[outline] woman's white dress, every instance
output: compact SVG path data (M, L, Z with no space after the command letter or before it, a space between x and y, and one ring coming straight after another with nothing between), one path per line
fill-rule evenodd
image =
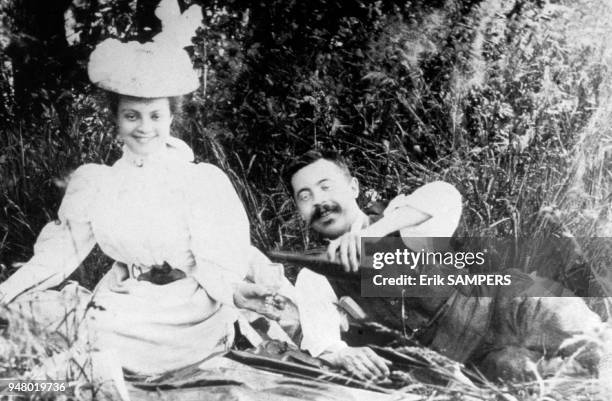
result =
M141 158L125 149L123 157L112 166L89 164L79 167L72 176L58 213L58 221L47 224L39 235L32 259L0 286L0 290L10 299L16 296L23 283L42 284L44 289L58 285L74 271L97 243L105 254L117 261L97 286L87 310L86 329L89 344L101 349L112 349L119 358L122 366L136 372L147 374L160 372L197 362L216 352L224 351L231 345L237 312L233 304L233 284L241 282L247 273L250 244L248 220L242 204L229 180L221 170L209 164L194 164L189 162L191 151L184 143L173 139L166 148L147 158ZM141 271L165 262L186 274L185 278L163 285L135 279Z

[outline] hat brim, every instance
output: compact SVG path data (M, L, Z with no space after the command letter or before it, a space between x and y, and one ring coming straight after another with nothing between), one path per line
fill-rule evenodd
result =
M128 96L152 98L180 96L197 90L199 86L199 80L197 72L193 67L188 55L183 49L173 48L151 42L143 44L136 42L122 43L114 39L107 39L99 44L91 54L88 66L88 75L93 84L105 90Z

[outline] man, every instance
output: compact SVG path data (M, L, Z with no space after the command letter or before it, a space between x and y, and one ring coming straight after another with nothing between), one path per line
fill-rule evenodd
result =
M475 363L493 377L523 378L530 365L527 361L557 355L564 342L574 333L597 334L602 322L579 298L515 298L499 292L487 297L470 297L449 286L431 288L435 297L388 301L386 310L377 309L387 316L385 323L402 329L420 342L457 361ZM358 205L359 183L351 174L343 160L335 156L312 151L300 158L287 169L286 175L300 215L315 232L330 240L327 250L327 257L342 264L347 271L358 271L361 237L383 237L398 232L410 249L427 249L426 237L451 237L461 217L461 196L452 185L442 182L429 183L408 196L402 195L392 200L382 214L366 214ZM362 378L380 377L389 374L389 362L367 347L351 347L341 340L341 331L346 331L348 324L338 311L338 299L346 288L304 268L298 276L296 283L297 300L303 333L302 348L317 356ZM373 301L360 299L354 287L348 291L365 310ZM597 360L588 360L587 365L592 365ZM379 318L374 307L374 314L371 318Z
M436 182L423 187L409 196L399 196L390 203L382 215L368 215L358 207L359 184L343 160L332 155L326 156L318 152L308 152L294 163L287 171L287 179L293 191L295 202L302 217L314 231L331 240L327 252L330 260L341 262L347 271L358 271L361 237L383 237L398 231L405 237L415 237L411 247L420 249L424 245L416 242L425 237L451 237L458 224L461 214L461 197L454 187L444 182ZM303 269L296 282L296 287L303 335L302 348L337 366L342 367L360 377L370 378L389 374L388 362L366 347L350 347L340 339L340 327L347 324L337 312L335 292L324 277Z

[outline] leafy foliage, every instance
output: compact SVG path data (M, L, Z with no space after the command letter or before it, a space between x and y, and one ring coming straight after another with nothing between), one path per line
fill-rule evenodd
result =
M202 3L205 23L189 50L202 75L202 87L188 99L174 133L192 145L198 159L219 165L231 177L251 217L253 242L263 249L308 247L312 241L295 213L290 194L280 179L283 167L298 154L312 147L339 149L349 157L362 186L361 204L407 192L430 180L443 179L456 185L464 197L464 216L459 235L528 238L546 230L542 209L553 215L579 237L610 236L610 112L612 108L609 72L612 11L606 1L453 0L441 1L249 1L218 0ZM94 44L107 37L147 40L159 28L149 16L137 20L156 1L82 0L55 4L54 15L64 15L65 44L60 53L41 51L49 38L19 30L29 16L20 14L22 0L0 0L2 14L0 65L0 118L5 122L0 133L0 258L3 276L13 271L13 263L29 259L36 235L45 223L54 219L68 173L85 162L112 163L120 153L111 121L85 77L86 60ZM543 398L555 392L591 398L592 382L564 383L576 389L563 392L554 383L540 382L540 393L530 386L512 390L522 398ZM91 288L110 264L98 251L76 275L80 282ZM588 262L607 278L608 250L584 246ZM22 102L14 89L24 73L45 75ZM502 394L494 388L490 397Z
M563 193L576 139L599 102L607 70L601 60L603 43L576 39L576 24L585 18L578 6L522 1L387 2L356 0L348 2L248 2L217 1L203 4L206 25L198 32L191 50L196 66L202 69L202 88L187 101L183 118L174 131L194 148L199 158L220 165L231 175L252 218L254 241L263 248L306 246L309 238L294 213L292 202L280 179L282 169L295 155L313 147L331 147L342 151L353 161L355 173L362 184L362 202L393 196L439 177L458 185L465 198L466 211L461 234L517 236L530 235L539 227L538 210L552 201L551 194ZM2 140L7 153L2 160L3 189L6 234L0 254L7 262L26 258L35 235L43 224L53 217L62 191L52 184L77 165L89 161L110 162L117 153L110 123L80 74L66 95L69 100L68 113L56 111L57 101L67 89L60 84L56 96L40 102L44 112L38 115L15 115ZM79 1L69 7L72 48L82 72L91 47L103 37L145 38L157 28L134 24L140 2ZM10 103L8 87L2 93ZM9 78L12 70L2 69Z

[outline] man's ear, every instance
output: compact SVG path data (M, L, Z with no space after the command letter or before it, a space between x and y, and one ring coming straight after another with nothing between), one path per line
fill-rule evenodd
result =
M359 195L359 182L356 177L351 177L349 185L353 195L353 198L356 199Z

